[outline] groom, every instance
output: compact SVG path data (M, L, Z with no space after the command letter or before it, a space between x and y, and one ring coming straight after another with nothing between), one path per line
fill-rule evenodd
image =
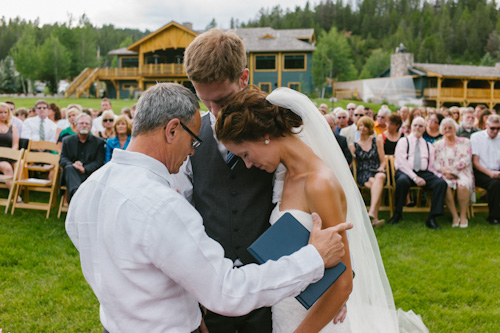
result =
M234 32L211 29L197 37L185 50L184 63L187 75L192 82L198 96L210 111L202 119L200 137L205 143L198 148L196 154L190 158L176 178L176 186L185 197L192 202L203 218L206 234L221 244L225 252L225 257L231 259L237 266L256 261L246 250L269 226L269 217L274 206L272 202L273 174L255 168L247 169L242 161L235 155L232 159L226 148L216 138L214 129L217 115L221 109L233 95L247 87L250 72L246 67L246 53L244 43ZM221 333L272 332L271 309L267 307L255 310L244 316L238 317L227 317L208 311L204 319L208 330L213 333ZM345 307L336 317L335 322L345 319Z
M228 158L228 150L216 139L214 128L218 112L233 95L247 87L250 72L246 67L246 54L243 42L234 32L211 29L197 37L185 50L184 63L187 75L192 82L198 96L210 111L203 117L199 136L204 143L197 150L196 154L189 159L185 166L184 173L193 183L177 178L177 186L188 199L192 196L192 202L203 218L206 234L221 244L225 252L225 257L230 259L238 266L255 261L246 249L269 227L269 217L274 206L272 202L273 175L257 168L246 169L245 165L238 157ZM269 307L255 310L244 316L238 317L227 317L208 311L205 317L205 324L210 332L219 333L272 332L271 312Z

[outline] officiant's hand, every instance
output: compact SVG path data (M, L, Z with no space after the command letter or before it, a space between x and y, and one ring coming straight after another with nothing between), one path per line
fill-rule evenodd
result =
M352 223L348 222L341 223L335 226L324 229L321 229L322 223L321 219L317 213L312 213L313 225L309 240L309 244L313 244L321 256L325 264L325 268L333 267L341 261L341 257L345 254L344 247L340 233L352 228L353 227Z

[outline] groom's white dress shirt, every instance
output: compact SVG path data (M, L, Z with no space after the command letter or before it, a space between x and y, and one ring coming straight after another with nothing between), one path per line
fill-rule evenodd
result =
M142 154L116 149L110 162L93 174L79 188L72 200L66 221L67 233L80 253L81 264L84 275L100 302L100 317L103 325L109 332L191 332L200 325L201 317L198 302L215 312L231 316L243 315L256 308L271 305L286 297L295 296L309 284L318 280L323 276L323 261L314 247L309 245L290 256L262 265L251 264L234 270L232 261L224 258L224 251L220 245L206 235L200 215L181 195L171 188L172 180L167 168L157 160Z
M30 139L34 141L40 141L40 126L41 118L38 116L34 117L28 118L24 121L21 138ZM52 121L49 118L45 118L43 123L45 136L45 141L57 142L56 134L57 130L57 125Z

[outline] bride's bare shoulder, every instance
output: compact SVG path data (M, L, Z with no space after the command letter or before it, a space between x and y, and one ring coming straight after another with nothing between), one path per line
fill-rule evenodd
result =
M318 195L325 195L332 196L332 199L345 199L344 192L341 185L333 172L329 167L325 165L321 165L316 168L309 173L306 181L305 186L306 194L315 196Z

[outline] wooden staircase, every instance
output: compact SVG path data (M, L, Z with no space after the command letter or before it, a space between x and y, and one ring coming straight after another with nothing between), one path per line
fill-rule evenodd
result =
M76 93L77 98L81 97L90 87L95 81L99 79L99 68L92 69L88 68L85 68L71 83L69 87L66 90L65 95L66 99Z

